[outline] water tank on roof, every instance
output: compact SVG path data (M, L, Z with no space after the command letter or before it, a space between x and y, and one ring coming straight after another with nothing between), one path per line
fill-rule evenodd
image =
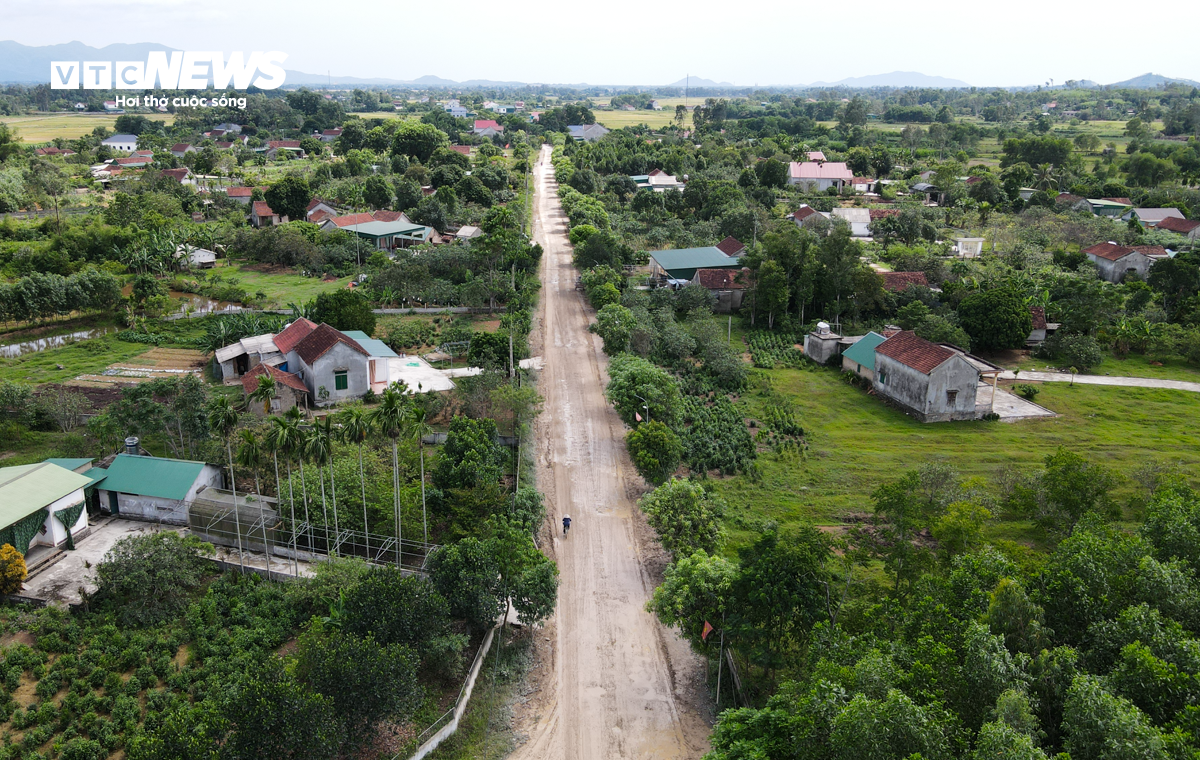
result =
M139 438L135 436L131 436L126 438L124 442L127 454L134 455L139 454Z
M830 326L827 322L821 321L817 323L817 333L820 335L825 335L829 334L830 330Z

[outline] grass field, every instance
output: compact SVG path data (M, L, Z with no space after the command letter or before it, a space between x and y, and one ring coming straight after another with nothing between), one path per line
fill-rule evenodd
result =
M20 137L27 143L43 143L57 137L73 139L90 134L97 126L103 126L112 131L118 115L94 113L39 114L0 117L0 122L6 123L17 130ZM148 118L168 124L173 122L174 116L170 114L150 114Z
M594 111L597 122L610 129L617 129L645 124L653 128L660 128L673 124L676 106L685 103L685 98L658 98L659 102L662 107L661 111L629 111L619 110L615 111L599 110ZM687 105L692 106L703 103L703 98L692 97L687 99ZM689 109L683 126L690 128L692 124L692 116ZM596 99L594 104L607 106L608 99Z
M346 287L352 278L348 276L327 282L315 277L303 277L293 271L284 271L267 273L246 269L237 264L227 264L212 270L227 279L234 278L250 293L261 291L265 293L269 302L273 302L278 308L286 308L288 303L303 303L313 299L320 293Z
M762 406L770 400L760 387L765 379L794 403L808 443L807 454L782 458L770 452L759 457L762 477L756 482L745 476L713 480L712 487L732 506L727 524L732 548L754 539L763 523L837 525L850 514L871 512L870 493L878 486L931 459L949 464L964 477L981 476L994 485L994 477L1011 464L1030 471L1040 466L1044 457L1062 445L1126 476L1154 460L1177 462L1194 474L1200 463L1200 434L1193 421L1200 416L1200 394L1177 391L1043 384L1036 402L1062 415L1058 418L1007 423L967 422L921 424L863 391L846 384L835 371L778 369L753 373L750 391L742 399L747 417L761 420ZM1035 545L1039 538L1026 521L1000 521L990 528L991 536ZM1138 489L1131 481L1125 481L1115 494L1122 503Z

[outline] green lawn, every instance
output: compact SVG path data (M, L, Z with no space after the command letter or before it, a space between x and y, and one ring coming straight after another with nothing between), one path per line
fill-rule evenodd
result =
M806 455L781 458L770 452L759 456L762 477L757 483L744 476L713 480L713 488L732 506L727 525L733 547L752 539L766 520L788 523L839 524L845 516L871 511L870 493L880 484L933 459L950 464L964 477L981 476L994 484L995 476L1010 464L1030 470L1061 445L1068 447L1126 475L1152 460L1177 461L1194 473L1200 462L1200 433L1194 423L1200 416L1200 394L1163 390L1111 388L1062 384L1043 384L1036 402L1063 415L1059 418L1008 423L967 422L923 424L842 381L838 373L825 369L801 370L755 371L750 388L760 388L760 378L767 377L797 405L808 443ZM1035 543L1038 536L1026 522L1001 522L992 527L993 537ZM747 416L759 420L765 397L761 390L748 392L742 399ZM1133 482L1124 483L1117 494L1122 502L1137 491Z
M238 264L228 264L211 271L227 279L234 278L251 294L261 291L266 294L267 300L279 308L286 308L288 303L302 303L313 299L320 293L343 288L353 279L349 276L328 282L316 277L303 277L293 271L285 271L274 273L267 273L246 269Z

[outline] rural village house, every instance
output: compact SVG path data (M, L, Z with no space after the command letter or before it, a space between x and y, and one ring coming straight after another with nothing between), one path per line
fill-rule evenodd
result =
M88 530L88 518L85 506L84 489L93 483L91 478L51 462L0 468L0 545L9 544L25 555L33 545L56 546L63 544L73 545L73 538L83 536Z

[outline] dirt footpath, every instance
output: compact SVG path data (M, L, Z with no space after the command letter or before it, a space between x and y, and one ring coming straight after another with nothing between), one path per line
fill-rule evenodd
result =
M557 613L539 637L539 665L532 677L534 689L516 715L518 728L529 740L512 755L523 760L557 760L631 758L699 758L708 748L709 725L703 716L703 673L699 661L673 632L664 629L644 608L662 560L645 544L646 527L632 500L643 487L623 448L624 426L603 396L606 360L590 332L582 295L575 293L565 217L559 204L547 146L534 170L538 189L534 235L543 246L541 307L532 339L546 361L538 386L547 403L536 427L539 482L554 526L568 513L574 521L568 538L556 529L549 551L559 563L560 583Z

